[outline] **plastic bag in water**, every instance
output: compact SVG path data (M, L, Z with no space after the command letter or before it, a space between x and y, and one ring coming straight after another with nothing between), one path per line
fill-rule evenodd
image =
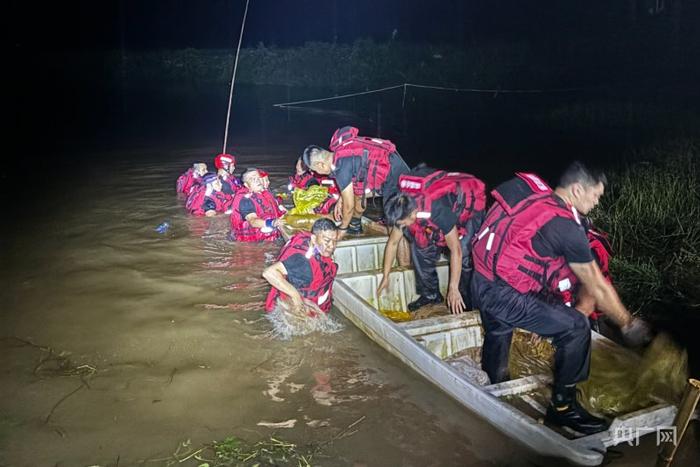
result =
M162 234L166 233L169 230L170 226L169 222L165 221L160 224L154 229L157 233Z

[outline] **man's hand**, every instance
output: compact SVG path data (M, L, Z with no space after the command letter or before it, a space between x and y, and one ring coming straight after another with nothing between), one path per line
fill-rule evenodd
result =
M447 294L447 304L452 314L460 314L464 312L466 307L464 303L463 299L458 289L450 288Z
M388 276L384 275L377 289L377 296L381 295L384 289L389 290L389 287Z
M623 340L626 345L634 348L641 347L649 343L652 339L652 332L648 323L640 318L635 317L627 324L621 327L620 329L622 333Z
M334 207L333 217L335 221L341 221L342 219L342 211L343 203L342 198L339 198L336 203Z
M292 301L292 307L294 312L299 314L303 314L305 310L305 304L300 294L297 293L290 296L290 297Z

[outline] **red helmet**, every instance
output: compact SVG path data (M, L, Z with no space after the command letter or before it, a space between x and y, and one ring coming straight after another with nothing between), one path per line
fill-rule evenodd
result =
M217 155L214 160L215 167L218 169L221 169L228 165L233 164L235 165L235 156L231 154L222 153Z

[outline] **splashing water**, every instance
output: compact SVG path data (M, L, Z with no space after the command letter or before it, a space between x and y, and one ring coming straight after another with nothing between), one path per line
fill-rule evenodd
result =
M294 312L289 304L279 299L273 311L265 315L273 326L272 335L279 339L288 340L295 336L303 336L315 332L330 333L334 333L338 332L344 328L343 324L338 321L328 313L318 312L314 312L310 314L301 314Z

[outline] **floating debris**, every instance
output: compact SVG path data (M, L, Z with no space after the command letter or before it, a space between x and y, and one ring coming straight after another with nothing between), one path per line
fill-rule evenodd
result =
M292 428L296 425L297 419L291 419L283 422L274 422L260 421L256 425L271 428Z

